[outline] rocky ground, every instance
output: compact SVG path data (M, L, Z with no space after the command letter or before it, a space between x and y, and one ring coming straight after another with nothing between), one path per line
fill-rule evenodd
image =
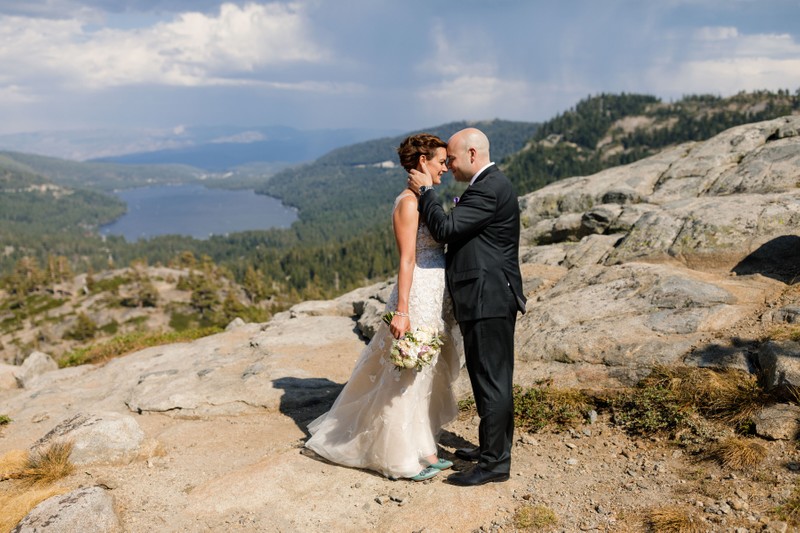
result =
M133 415L148 439L137 459L127 464L91 464L78 467L73 475L63 481L64 487L101 486L112 496L124 531L386 531L409 532L470 531L651 531L648 521L655 509L675 509L693 519L698 531L792 531L791 527L772 512L791 497L800 469L800 454L794 441L762 441L769 453L759 468L735 472L703 458L702 449L680 446L667 438L632 438L614 426L602 410L594 422L561 431L530 434L518 430L513 453L513 472L509 482L466 488L448 485L443 474L425 482L393 481L372 473L329 464L303 448L306 424L327 409L351 369L340 361L342 354L356 353L364 341L352 332L310 346L313 353L338 355L313 359L299 334L286 339L280 353L317 364L316 374L328 376L332 385L325 401L282 400L273 407L237 415L201 415L177 411ZM31 416L6 427L0 435L0 453L26 447L50 428L55 419ZM472 411L462 411L461 417L447 428L441 440L443 455L455 461L455 470L469 466L452 455L455 449L477 441L477 419ZM757 320L739 325L738 332L754 338L762 326ZM537 528L532 527L545 511L551 511L555 521ZM300 316L285 327L308 329ZM272 331L275 338L284 338L280 331Z
M0 392L0 413L8 412L15 420L0 430L0 454L29 447L59 421L76 412L109 411L131 414L146 437L135 460L115 464L94 463L82 465L61 483L66 489L100 486L111 496L123 531L134 533L156 531L389 531L406 532L473 531L670 531L649 526L654 511L669 510L692 518L698 532L794 531L773 512L792 497L800 472L800 452L795 441L762 441L768 455L759 467L744 471L727 469L705 458L703 444L679 445L673 436L633 438L614 426L602 408L596 420L569 429L531 433L517 430L511 480L470 489L448 485L444 473L427 482L391 481L373 473L330 464L304 449L307 424L330 406L364 342L342 302L304 303L266 325L248 325L186 345L149 349L92 369L60 370L33 382L32 389ZM721 344L736 339L761 339L776 328L770 320L761 319L773 310L796 304L800 290L788 285L780 296L704 342ZM452 455L456 448L477 443L477 417L467 409L445 431L441 440L442 455L455 461L455 470L470 466ZM263 389L239 385L241 375L257 375ZM194 374L215 377L216 381L181 384ZM464 374L458 384L461 398L469 391ZM130 413L131 401L143 407L142 413Z

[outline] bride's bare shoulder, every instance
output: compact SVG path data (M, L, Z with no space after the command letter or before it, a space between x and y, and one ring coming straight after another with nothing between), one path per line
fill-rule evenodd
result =
M416 195L412 192L410 190L406 189L397 196L394 202L395 207L399 206L402 203L407 203L415 205L417 204L417 199Z

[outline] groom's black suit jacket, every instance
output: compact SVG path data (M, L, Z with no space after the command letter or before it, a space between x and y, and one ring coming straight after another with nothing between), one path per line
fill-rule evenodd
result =
M434 238L438 241L447 244L446 261L446 277L454 305L455 318L460 322L489 318L509 317L510 297L515 300L517 310L524 313L526 300L523 294L518 255L520 228L520 217L517 197L509 180L496 166L492 165L483 171L461 196L460 200L450 213L446 214L435 194L427 193L420 196L419 209Z

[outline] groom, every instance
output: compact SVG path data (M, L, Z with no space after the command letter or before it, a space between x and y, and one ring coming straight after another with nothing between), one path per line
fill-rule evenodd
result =
M480 420L479 431L479 448L456 450L456 457L478 462L473 468L450 475L447 481L456 485L471 486L508 480L514 423L513 395L514 333L517 312L526 312L518 259L520 219L517 197L508 178L490 160L488 137L478 129L468 128L455 133L449 140L447 147L447 164L456 180L470 184L450 213L446 214L432 189L432 180L429 174L411 170L408 185L419 197L418 209L436 241L447 243L446 262L446 277L456 316L464 339L467 367Z

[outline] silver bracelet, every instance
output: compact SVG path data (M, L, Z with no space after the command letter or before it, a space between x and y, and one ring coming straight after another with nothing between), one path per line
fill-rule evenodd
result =
M395 311L395 315L403 317L409 317L409 314L407 313L402 312L398 311Z

